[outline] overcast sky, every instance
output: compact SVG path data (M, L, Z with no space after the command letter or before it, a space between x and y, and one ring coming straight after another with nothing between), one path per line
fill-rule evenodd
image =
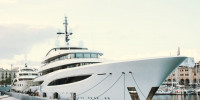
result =
M54 46L57 39L63 44L64 39L60 36L58 39L56 33L59 31L64 31L63 23L65 14L68 18L69 30L74 33L71 39L71 45L78 45L79 41L83 41L86 48L102 51L104 54L103 58L118 60L144 58L149 57L170 56L170 54L174 57L177 53L177 48L180 47L181 51L181 55L192 57L194 57L196 62L200 60L200 17L200 0L0 0L0 67L9 69L11 63L16 67L23 67L25 62L24 59L27 54L28 65L37 68L41 65L40 63L47 52Z

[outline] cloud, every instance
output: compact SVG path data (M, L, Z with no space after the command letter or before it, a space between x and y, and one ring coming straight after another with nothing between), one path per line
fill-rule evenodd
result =
M142 52L134 53L125 53L124 55L120 55L120 57L115 57L115 55L111 56L113 57L113 59L117 60L132 59L148 58L161 57L173 56L177 56L177 50L170 50L168 51L164 51L154 52L156 51L152 52L145 52L147 53ZM200 49L181 49L181 55L179 56L193 57L195 61L195 62L199 62L200 60Z
M6 3L13 4L19 2L19 0L0 0L0 3Z
M1 50L0 55L0 59L11 58L15 55L24 54L28 53L28 52L34 44L40 43L51 38L56 38L55 32L56 34L56 29L55 29L51 27L35 26L27 25L17 24L15 25L0 25L0 41L1 39L0 46ZM39 47L38 49L40 49Z

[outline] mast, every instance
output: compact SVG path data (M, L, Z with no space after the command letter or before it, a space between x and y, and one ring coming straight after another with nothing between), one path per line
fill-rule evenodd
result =
M180 56L180 47L178 47L177 56Z
M63 34L65 34L65 40L67 47L69 44L69 39L70 41L69 36L73 34L71 33L69 33L67 29L68 24L67 21L67 17L65 15L65 19L63 24L65 25L65 32L63 33L59 32L57 33L58 35Z
M65 32L67 35L67 25L68 25L67 21L67 17L65 15L65 19L63 24L65 25Z

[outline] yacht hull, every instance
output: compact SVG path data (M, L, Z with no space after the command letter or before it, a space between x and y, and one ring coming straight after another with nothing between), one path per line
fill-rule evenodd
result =
M19 81L14 84L16 85L13 85L11 89L17 92L26 92L29 87L33 84L33 81Z
M143 59L141 60L133 60L117 62L108 63L104 63L88 65L74 68L66 69L59 70L40 77L39 78L43 77L44 81L38 90L40 96L46 94L46 98L54 98L56 92L58 98L62 98L69 99L71 98L71 93L76 93L76 97L79 100L132 100L132 99L128 90L129 87L135 88L137 93L140 100L150 100L158 88L172 71L180 65L187 57L166 57L164 58ZM89 78L71 83L59 85L48 85L56 80L65 78L70 77L80 76L83 75L91 75ZM37 78L36 81L40 81Z

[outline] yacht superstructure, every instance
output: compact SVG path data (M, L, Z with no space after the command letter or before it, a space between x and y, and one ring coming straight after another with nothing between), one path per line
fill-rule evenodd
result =
M101 52L95 51L82 47L71 47L69 44L69 36L73 34L67 32L67 19L65 16L65 33L57 33L60 34L65 34L67 46L54 48L49 51L43 61L43 66L39 69L39 73L42 75L33 81L40 83L40 87L38 88L38 92L41 97L44 97L49 99L54 98L68 99L79 100L133 100L131 93L136 93L136 94L140 100L150 100L158 88L171 72L183 62L187 57L178 56L172 57L166 57L145 59L133 60L120 61L110 62L100 57L104 54Z
M26 67L20 68L19 68L17 73L16 74L16 78L14 78L12 84L12 88L10 88L14 91L19 92L27 92L30 86L34 86L35 84L33 82L34 79L39 76L39 74L36 69L27 67L26 63L25 66Z

